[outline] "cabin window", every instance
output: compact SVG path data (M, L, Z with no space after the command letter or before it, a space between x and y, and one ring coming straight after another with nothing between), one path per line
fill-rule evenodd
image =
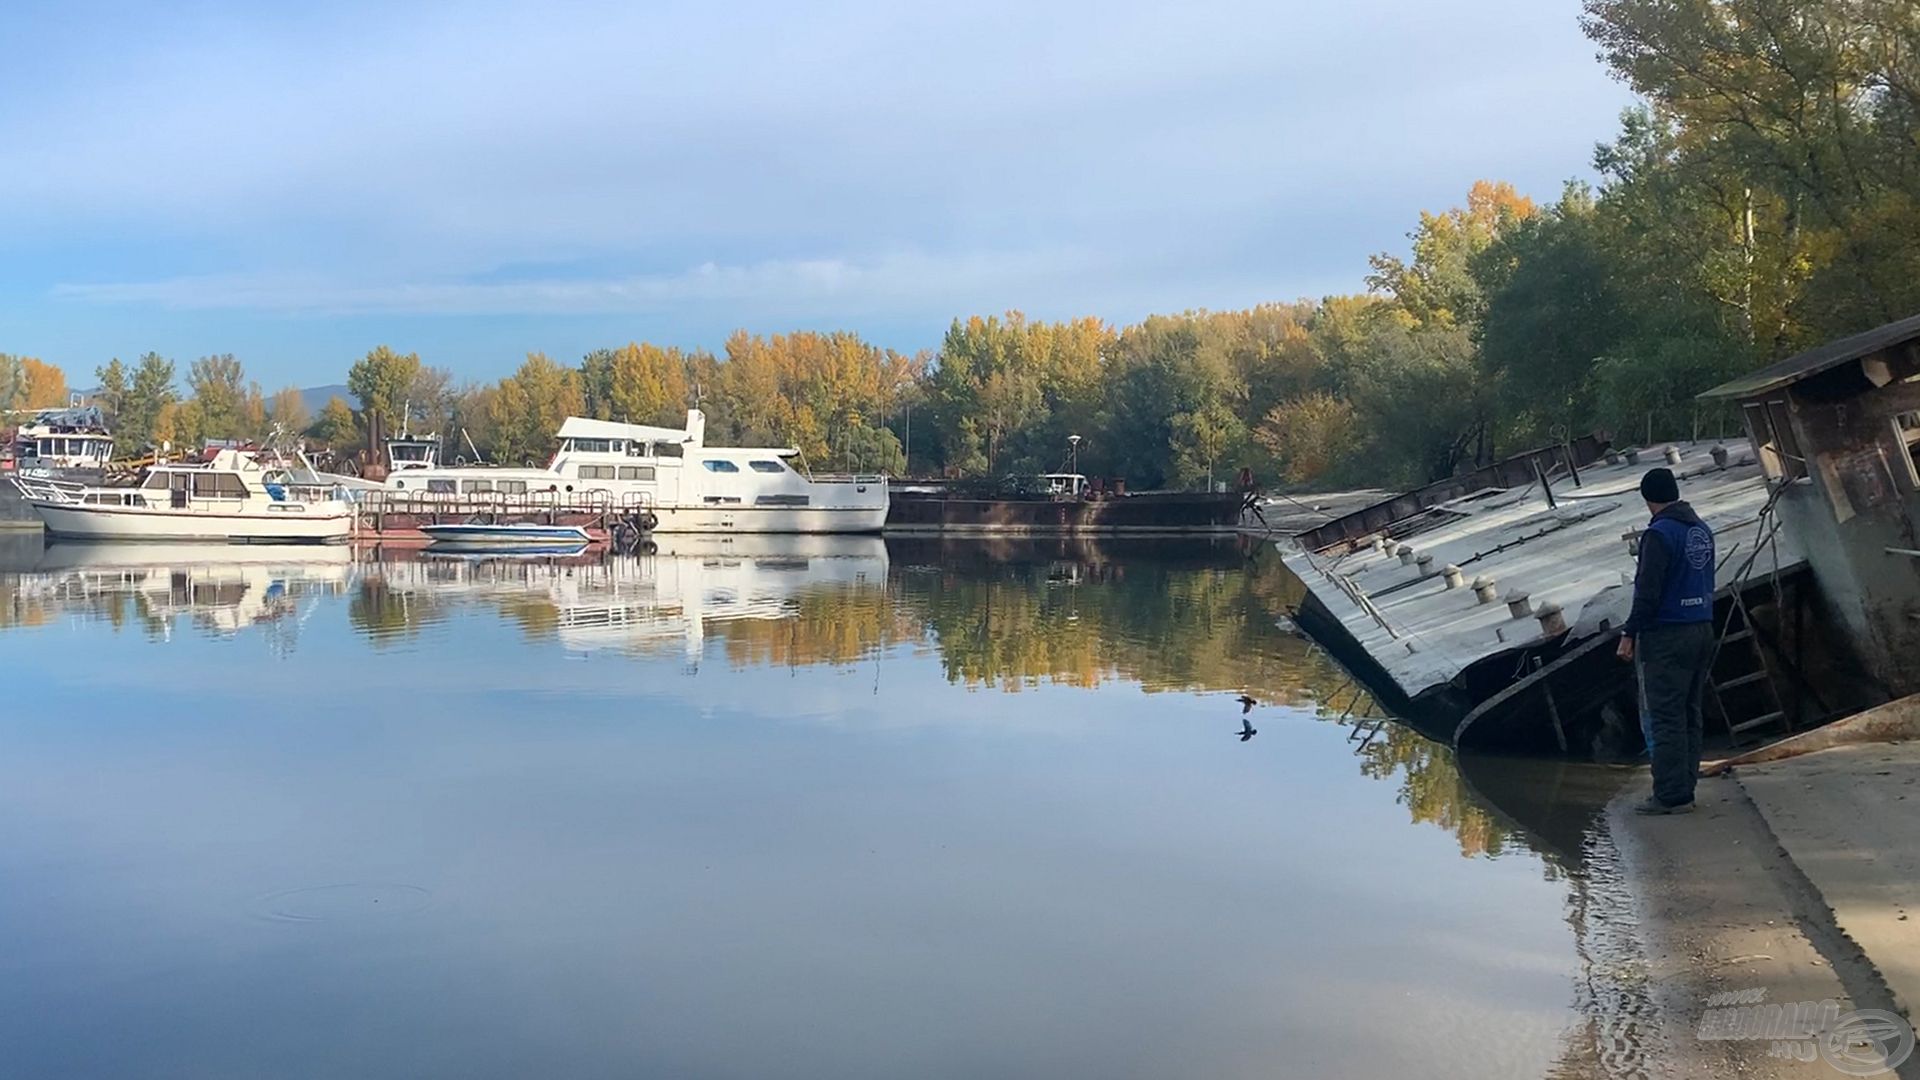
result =
M684 456L684 447L678 443L662 442L654 444L654 455L663 458L680 458Z
M494 484L489 480L466 480L461 482L461 490L466 493L492 493Z
M783 474L786 470L780 462L768 460L754 460L749 463L751 468L756 472L770 474Z
M429 479L426 484L428 493L445 494L456 494L455 482L450 479Z
M198 497L207 498L244 498L247 494L247 489L239 477L230 473L193 474L193 494Z
M630 457L649 457L654 456L652 451L651 444L643 440L634 440L628 444L627 452Z
M502 493L515 494L525 494L529 488L525 480L501 480L496 483L496 490Z
M704 502L709 505L722 505L739 504L741 501L739 497L729 496L716 496L710 495L704 497Z
M167 474L159 472L151 472L140 486L144 488L157 490L166 488L168 484Z
M597 479L604 480L616 479L616 468L611 466L581 465L577 470L577 475L580 479L587 480Z
M655 469L650 466L621 466L619 470L619 479L631 481L643 481L650 482L655 480Z
M1782 398L1763 402L1753 402L1743 405L1743 413L1765 474L1770 480L1788 482L1808 476L1807 464L1797 442L1786 401Z
M807 506L811 503L808 495L775 494L758 496L754 503L759 506L787 506L794 507Z
M1909 481L1915 490L1920 490L1920 411L1908 411L1896 415L1891 422L1896 441L1903 451L1902 458L1906 462Z
M702 463L708 471L716 473L738 473L739 469L734 463L722 460L707 460Z
M575 438L571 440L571 449L576 452L587 453L605 453L612 452L612 440L602 439Z

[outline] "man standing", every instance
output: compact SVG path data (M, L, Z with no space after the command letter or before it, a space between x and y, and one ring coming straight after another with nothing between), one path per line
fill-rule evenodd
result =
M1644 475L1639 487L1652 519L1640 542L1632 608L1618 648L1619 658L1635 662L1642 727L1648 739L1654 786L1653 795L1634 809L1647 815L1691 812L1702 751L1704 699L1715 650L1712 621L1715 586L1715 547L1712 532L1679 495L1677 480L1669 469L1655 468Z

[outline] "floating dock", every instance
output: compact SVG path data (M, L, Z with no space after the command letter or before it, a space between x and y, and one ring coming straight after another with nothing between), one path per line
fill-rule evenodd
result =
M1737 592L1756 643L1723 649L1723 659L1756 656L1759 677L1744 673L1719 685L1789 699L1767 705L1729 700L1728 714L1770 716L1791 729L1795 713L1817 707L1800 701L1800 687L1776 687L1773 672L1792 672L1819 636L1806 603L1805 553L1772 513L1772 493L1749 445L1677 446L1570 467L1576 456L1554 447L1502 476L1529 482L1401 495L1331 521L1282 544L1284 562L1306 586L1297 621L1367 684L1393 713L1429 736L1459 746L1602 757L1632 754L1639 740L1629 666L1614 659L1612 646L1631 608L1636 543L1649 518L1637 484L1646 469L1665 464L1681 478L1681 493L1718 536L1720 604L1715 628L1724 628ZM1709 715L1709 733L1739 721Z

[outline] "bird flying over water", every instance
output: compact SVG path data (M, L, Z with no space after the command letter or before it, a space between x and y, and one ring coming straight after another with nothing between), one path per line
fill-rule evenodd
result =
M1249 713L1251 709L1257 703L1256 699L1244 693L1236 699L1243 706L1243 715Z
M1257 730L1252 727L1250 721L1243 717L1242 726L1239 736L1241 742L1249 741L1253 736L1257 734Z

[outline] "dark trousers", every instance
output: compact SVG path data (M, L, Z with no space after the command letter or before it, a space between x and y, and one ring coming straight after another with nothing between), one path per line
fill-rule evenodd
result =
M1655 797L1668 806L1692 803L1702 754L1704 704L1715 648L1714 630L1710 622L1659 625L1640 632L1634 644L1642 727L1648 738Z

